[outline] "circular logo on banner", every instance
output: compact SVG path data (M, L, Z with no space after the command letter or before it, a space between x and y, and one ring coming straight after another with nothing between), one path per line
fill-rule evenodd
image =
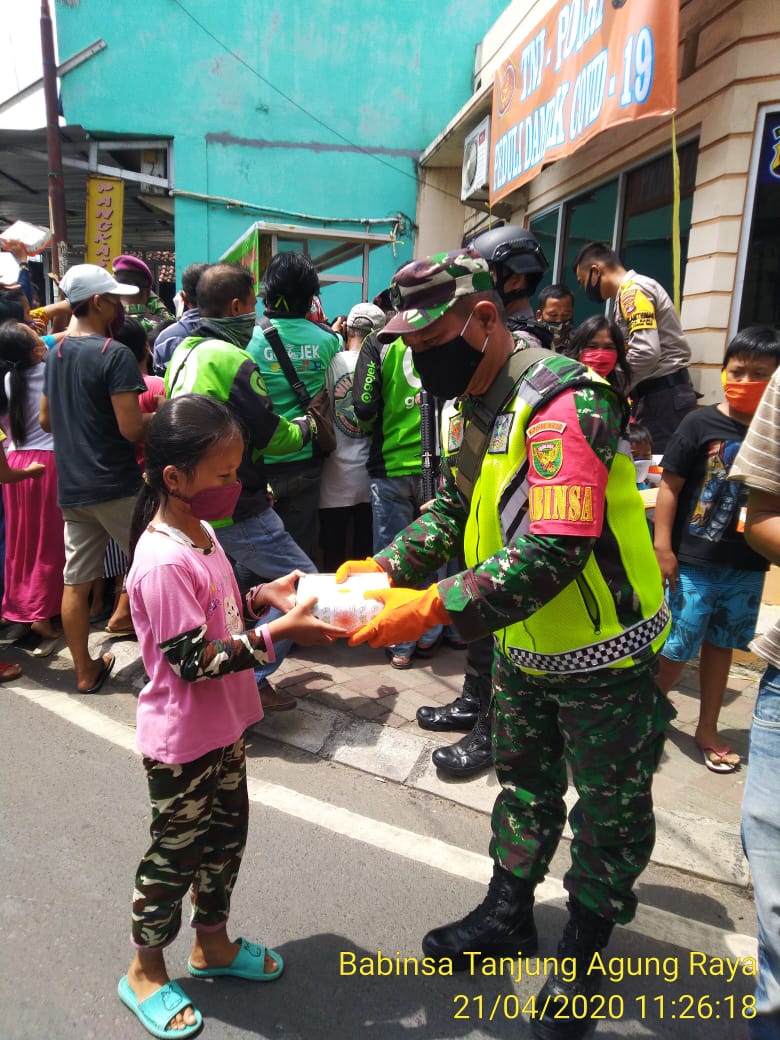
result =
M516 75L514 67L511 63L508 63L505 69L500 83L499 92L499 116L503 116L509 108L513 98L516 86Z

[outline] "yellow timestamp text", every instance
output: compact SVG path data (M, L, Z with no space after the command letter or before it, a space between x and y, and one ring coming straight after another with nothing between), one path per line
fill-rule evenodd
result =
M558 1020L620 1020L626 1018L634 1020L724 1021L752 1019L756 1015L755 998L752 994L721 996L682 994L673 997L666 994L642 995L627 999L619 994L578 994L568 997L562 994L548 995L542 999L533 994L524 999L512 993L487 998L482 995L456 994L453 998L455 1009L453 1019L494 1021L499 1019L516 1020L524 1017L529 1019L546 1018Z

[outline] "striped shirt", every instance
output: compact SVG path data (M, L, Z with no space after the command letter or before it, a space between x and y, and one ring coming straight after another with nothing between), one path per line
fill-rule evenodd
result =
M739 479L752 488L780 496L780 367L773 375L767 387L744 440L730 471L729 479ZM757 637L751 644L751 649L776 667L780 667L780 621L767 632Z

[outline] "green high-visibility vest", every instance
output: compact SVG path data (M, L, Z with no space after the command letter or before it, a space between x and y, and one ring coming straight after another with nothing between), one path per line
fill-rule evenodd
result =
M670 615L665 602L661 577L650 538L643 503L637 491L635 470L627 440L622 440L609 471L603 532L580 575L532 615L494 633L502 652L523 670L535 673L565 674L606 668L628 668L660 651L670 625ZM485 453L474 484L464 538L465 565L472 568L508 545L501 522L507 522L506 507L499 509L510 481L516 477L526 459L526 429L540 402L540 394L524 379L496 419L509 432L504 451ZM585 481L580 486L542 488L529 504L527 482L512 492L511 511L515 517L527 508L531 519L587 519L590 487ZM632 588L635 614L629 623L618 616L618 605L596 556L608 553L610 582ZM588 382L607 383L593 373L588 373ZM569 380L564 373L560 390ZM545 401L555 395L554 391L545 394Z

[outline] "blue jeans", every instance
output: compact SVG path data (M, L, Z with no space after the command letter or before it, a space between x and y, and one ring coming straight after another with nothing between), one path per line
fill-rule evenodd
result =
M370 483L373 523L373 543L375 554L383 549L407 526L418 516L423 499L421 475L400 477L372 477ZM410 656L417 644L413 641L396 644L389 649L397 656ZM426 631L420 640L422 646L433 643L442 631L442 626L438 625Z
M780 1040L780 884L780 801L777 790L777 778L780 767L780 669L768 664L760 682L751 726L748 765L742 812L742 840L745 853L749 861L754 884L754 898L758 923L758 978L756 990L757 1017L748 1021L748 1032L751 1040Z
M273 509L269 508L260 514L214 529L219 541L228 556L260 579L271 580L285 575L296 569L314 574L318 570L285 529L281 520ZM276 661L255 670L255 679L262 684L280 665L293 646L290 640L274 641ZM270 621L281 616L280 612L272 609L264 620Z
M267 464L266 471L274 493L275 509L288 533L305 554L311 555L316 551L317 540L320 488L322 473L322 460L315 460L308 464L298 463L287 466L283 464Z

